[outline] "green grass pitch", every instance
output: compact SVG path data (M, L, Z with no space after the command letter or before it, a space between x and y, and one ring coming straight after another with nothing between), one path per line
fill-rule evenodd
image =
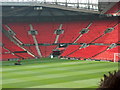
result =
M17 62L15 61L3 61L2 69L0 72L1 74L2 72L2 88L97 88L99 85L100 79L102 78L103 74L107 74L107 72L117 70L118 68L118 63L111 62L97 61L91 61L73 60L54 59L46 58L42 58L44 59L30 60L22 60L22 65L14 65L14 62Z

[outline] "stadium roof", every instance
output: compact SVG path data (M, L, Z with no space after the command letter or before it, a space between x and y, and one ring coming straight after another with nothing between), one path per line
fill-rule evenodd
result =
M41 2L42 3L47 2L51 3L52 2L62 2L65 3L63 2L72 3L89 3L98 4L98 0L0 0L3 2Z
M88 19L95 18L99 17L100 13L98 9L98 7L103 7L106 5L102 6L98 5L98 1L96 0L2 0L2 14L3 20L10 20L14 19L18 20L18 19L22 20L23 18L27 20L30 20L27 18L33 19L30 17L34 17L34 19L36 18L39 22L39 20L41 21L44 17L45 22L47 20L49 21L50 19L54 20L58 19L59 20L64 19L71 20Z
M68 10L56 8L51 7L39 6L15 6L11 5L13 6L5 6L2 8L3 12L3 14L4 18L6 16L58 16L73 15L87 15L94 14L89 12L84 12L80 11L82 12L78 11L80 12L76 11Z
M4 6L2 9L3 14L2 12L3 21L4 20L10 20L11 18L12 22L14 19L14 21L19 19L21 20L23 20L21 19L26 20L24 19L29 20L34 18L34 21L36 17L36 20L46 20L44 21L48 20L49 21L50 19L55 20L57 19L62 20L62 19L67 20L65 19L69 20L73 20L86 19L87 16L89 20L90 19L92 19L89 17L93 17L94 18L100 14L96 14L85 12L81 12L66 10L55 8L46 7L36 6Z
M98 1L96 0L2 0L2 5L6 6L4 5L10 6L10 5L25 6L40 6L49 7L63 9L65 10L78 11L86 12L97 13L98 9Z

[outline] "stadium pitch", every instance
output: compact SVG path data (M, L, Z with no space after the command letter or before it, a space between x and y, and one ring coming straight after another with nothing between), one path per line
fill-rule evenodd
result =
M2 64L2 71L0 71L1 74L2 72L2 88L97 88L99 85L100 79L102 78L103 74L107 74L109 71L113 71L118 69L118 63L111 62L97 61L90 61L74 60L70 60L56 59L42 58L44 59L30 60L23 60L21 61L22 65L15 65L13 64L17 61L3 61Z

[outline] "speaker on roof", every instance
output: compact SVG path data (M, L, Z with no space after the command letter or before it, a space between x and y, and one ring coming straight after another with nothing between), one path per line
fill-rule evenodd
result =
M83 28L80 32L81 34L88 33L89 29L85 28Z
M64 30L62 29L59 29L55 30L54 34L55 34L59 35L64 33Z
M111 49L117 46L117 44L115 43L113 43L107 48Z
M63 24L60 24L59 28L55 30L54 34L55 34L59 35L64 33L64 30L62 28Z
M85 48L89 46L89 45L85 43L84 42L80 48Z
M8 30L8 32L11 36L15 36L16 35L14 31L10 30Z
M114 29L115 28L109 28L104 31L105 34L108 33L112 32Z
M37 35L39 33L35 30L31 30L27 32L29 33L27 34L32 35Z

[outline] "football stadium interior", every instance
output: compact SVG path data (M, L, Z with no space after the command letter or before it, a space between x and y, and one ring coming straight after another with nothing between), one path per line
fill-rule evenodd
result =
M114 2L110 2L109 0L104 1L100 0L99 1L95 0L1 0L1 21L2 21L0 33L1 37L0 44L0 61L2 66L2 70L0 72L3 76L2 78L1 87L6 88L97 88L102 77L102 75L110 71L118 70L118 64L120 60L120 52L119 54L120 46L120 42L119 38L120 30L119 25L120 27L120 22L119 18L120 14L120 2L118 1Z

